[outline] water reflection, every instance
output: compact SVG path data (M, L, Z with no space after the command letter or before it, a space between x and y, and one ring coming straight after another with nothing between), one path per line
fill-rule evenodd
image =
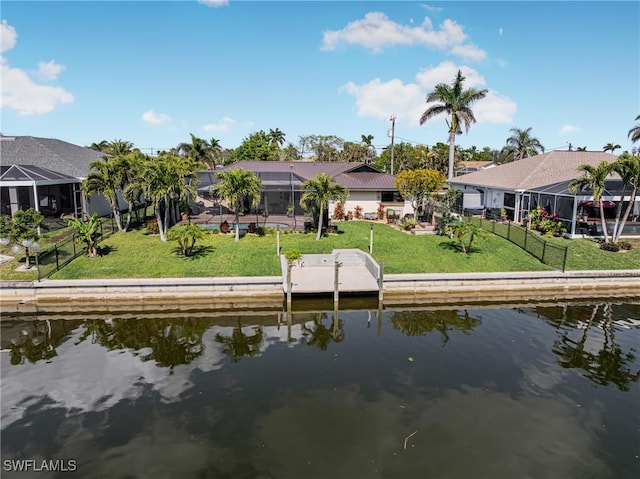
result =
M292 311L214 312L209 311L97 313L86 319L65 319L65 315L41 315L39 321L6 320L2 322L2 458L78 458L79 477L357 477L577 477L632 478L638 469L637 446L639 381L638 336L640 329L640 301L639 297L619 304L605 301L552 304L438 306L379 311L372 308L334 311L303 308ZM369 327L375 317L379 327Z

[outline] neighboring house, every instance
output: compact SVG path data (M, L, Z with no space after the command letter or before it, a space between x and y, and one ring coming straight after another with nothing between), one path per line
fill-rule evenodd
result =
M549 152L454 178L450 182L450 186L457 190L475 190L481 192L483 196L482 203L485 208L504 208L509 219L519 223L528 216L529 212L538 206L542 206L551 214L556 214L564 223L569 237L578 236L581 232L578 222L578 215L589 206L593 199L592 191L584 190L573 195L569 190L569 183L583 174L577 170L582 165L587 164L596 166L603 161L612 162L617 161L617 156L603 152L577 151L549 151ZM617 175L610 175L603 198L609 202L607 206L623 201L629 201L629 193L622 199L621 180ZM640 213L640 198L637 198L629 225L625 230L625 234L640 234L640 226L632 224ZM614 208L608 208L610 218ZM594 224L597 220L592 216L590 220Z
M81 191L81 181L87 176L90 162L101 160L104 154L93 150L56 139L42 138L27 136L0 136L0 201L2 214L12 214L19 209L26 209L32 207L40 211L46 216L58 216L62 214L72 214L79 216L84 211L90 213L97 212L100 216L109 214L111 210L107 200L101 195L95 195L87 205Z
M497 166L497 163L493 161L462 161L458 162L459 168L455 171L456 176L459 176L479 171Z
M269 214L284 214L293 204L296 214L305 213L299 203L302 192L302 183L320 173L324 173L333 178L335 182L348 188L349 195L344 207L345 212L354 211L356 206L360 206L363 213L376 213L380 203L386 209L400 210L401 214L412 211L411 207L402 199L394 185L394 177L364 163L346 162L324 162L302 161L287 162L269 161L241 161L225 167L222 171L239 168L255 172L263 183L263 192L259 209L266 209ZM203 171L198 173L199 179L198 191L205 195L218 180L215 171ZM329 216L333 214L334 202L329 205Z

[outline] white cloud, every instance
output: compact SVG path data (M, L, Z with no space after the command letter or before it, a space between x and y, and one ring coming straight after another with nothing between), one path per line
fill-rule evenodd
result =
M228 117L224 117L216 123L210 123L203 125L202 130L209 132L228 132L237 122L232 118Z
M562 126L559 132L559 136L565 136L569 134L578 132L582 131L582 128L573 125L567 124Z
M39 78L45 81L51 81L56 79L60 73L66 69L66 67L62 65L56 63L52 60L48 62L39 61L37 65L38 67L36 74Z
M421 7L428 11L435 13L438 13L442 11L444 9L441 7L436 7L424 4Z
M384 82L378 78L364 84L358 85L352 82L345 84L341 89L354 97L358 116L375 118L382 120L387 119L391 114L395 114L398 122L405 122L410 125L417 125L421 114L430 106L426 102L426 96L437 83L450 83L459 68L465 77L464 88L482 88L486 83L484 77L470 67L465 66L459 67L450 62L444 62L436 67L422 70L416 74L416 83L403 83L399 78ZM517 107L516 103L495 91L490 90L485 98L477 102L473 106L474 115L479 123L511 123Z
M171 122L171 118L169 115L162 113L157 113L152 109L147 111L142 114L142 120L146 123L157 125L167 124L167 123Z
M421 45L447 51L452 54L473 60L480 60L486 58L486 53L475 46L466 42L467 38L462 26L449 19L444 20L439 30L434 29L430 19L426 16L421 26L405 26L392 21L383 12L368 12L362 19L351 22L344 28L340 30L325 31L323 34L322 51L334 51L340 44L359 45L378 53L385 47L393 45Z
M1 73L2 81L0 87L0 107L16 110L20 116L27 116L46 113L52 111L58 103L72 103L74 99L73 95L61 87L35 84L27 73L19 69L10 67L3 58L1 61Z
M36 84L25 71L10 66L4 57L0 57L0 76L3 80L0 84L0 108L7 108L17 111L20 116L27 116L51 112L58 103L70 103L74 101L73 95L61 87ZM18 36L16 30L4 20L0 23L0 51L4 52L11 49L15 46ZM47 63L39 61L36 75L46 80L53 80L65 67L52 61Z
M216 8L219 7L228 6L229 2L228 0L198 0L198 4L199 3L212 7Z
M0 53L11 49L16 45L18 35L15 28L9 25L6 20L2 20L0 27Z

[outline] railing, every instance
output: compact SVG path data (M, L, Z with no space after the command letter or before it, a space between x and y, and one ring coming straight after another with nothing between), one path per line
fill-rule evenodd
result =
M566 246L557 245L545 240L535 233L530 232L528 229L511 223L503 223L476 217L469 217L468 220L484 229L508 240L531 254L543 263L560 270L564 272L566 268L567 255L568 249Z
M49 249L45 251L39 252L36 258L38 280L45 279L62 268L74 259L87 253L87 249L86 244L80 241L78 236L75 232L73 235L55 244ZM118 231L117 225L113 216L101 218L98 227L98 243L108 238ZM146 210L143 205L139 210L144 222Z

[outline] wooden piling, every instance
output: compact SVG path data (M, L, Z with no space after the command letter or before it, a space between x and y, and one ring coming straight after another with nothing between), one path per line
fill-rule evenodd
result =
M335 260L334 273L334 309L338 307L337 306L339 302L339 262Z

